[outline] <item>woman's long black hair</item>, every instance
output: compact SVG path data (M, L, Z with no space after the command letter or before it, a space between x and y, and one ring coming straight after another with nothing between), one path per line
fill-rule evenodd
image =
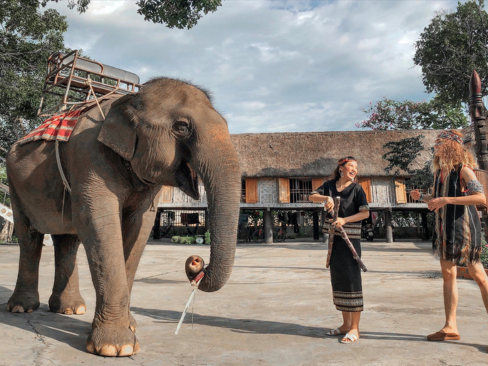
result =
M357 162L356 158L355 158L351 156L347 156L338 160L336 168L335 168L331 177L332 180L337 181L339 180L341 176L340 173L340 167L344 166L346 164L351 161L355 161ZM356 177L355 176L354 181L357 181L357 174Z

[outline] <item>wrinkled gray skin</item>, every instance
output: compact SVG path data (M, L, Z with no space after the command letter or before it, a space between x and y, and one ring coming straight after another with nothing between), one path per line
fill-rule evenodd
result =
M85 312L85 303L79 291L76 255L80 241L84 244L96 293L96 307L91 333L87 340L87 350L92 353L108 356L128 356L138 352L139 345L134 333L136 324L129 311L130 295L138 263L154 222L155 212L151 210L152 204L157 205L162 184L178 187L194 199L199 199L197 185L188 166L203 180L208 199L210 233L212 238L210 263L198 289L209 292L219 290L230 277L234 260L239 208L240 172L237 155L231 142L226 121L216 112L206 94L200 89L177 80L162 78L148 82L139 93L104 102L102 108L106 117L105 122L96 106L81 117L69 141L59 143L62 166L73 191L63 199L63 185L55 160L55 143L42 141L30 142L24 145L15 144L8 155L7 168L16 231L20 244L19 272L15 290L8 302L8 310L12 312L31 312L39 307L38 274L44 232L53 234L55 249L55 280L49 306L52 311L68 314L81 314Z

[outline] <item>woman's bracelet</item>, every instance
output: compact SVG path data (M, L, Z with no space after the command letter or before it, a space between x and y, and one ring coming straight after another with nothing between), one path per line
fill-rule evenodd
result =
M424 201L424 195L422 191L420 194L419 201L422 201L420 202Z

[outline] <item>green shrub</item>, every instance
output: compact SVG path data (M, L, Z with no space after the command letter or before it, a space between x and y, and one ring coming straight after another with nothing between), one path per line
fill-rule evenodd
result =
M191 244L195 244L195 238L191 236L187 236L183 237L179 237L179 242L180 244L184 244L188 245Z
M171 238L171 242L175 243L179 243L180 237L181 236L174 236Z
M204 244L209 245L211 244L210 232L208 231L206 231L204 235Z

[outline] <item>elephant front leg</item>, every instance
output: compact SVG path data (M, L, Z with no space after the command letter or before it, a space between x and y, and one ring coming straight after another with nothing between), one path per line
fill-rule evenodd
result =
M130 293L131 293L136 271L149 236L154 223L155 212L147 211L142 216L136 215L127 215L123 217L122 224L122 229L124 241L124 249L125 265L127 277L127 281ZM133 332L135 332L137 327L137 323L135 319L129 311L130 323L130 327ZM156 202L159 202L159 195L156 196Z
M77 253L80 242L76 235L52 235L55 255L55 276L52 294L49 300L49 307L51 311L70 315L75 314L79 315L85 313L86 309L85 302L82 297L79 290L79 283L78 270L76 260Z
M88 338L86 348L88 352L104 356L129 356L139 352L139 345L135 335L130 328L129 310L130 294L127 282L120 221L118 212L111 214L106 212L107 205L104 205L103 215L92 214L88 217L81 217L79 222L86 222L87 226L78 228L79 236L85 247L96 294L96 307L91 333Z
M24 218L15 217L15 230L19 239L20 254L18 275L15 289L13 294L8 301L7 306L8 311L15 313L31 312L37 309L40 305L38 288L39 272L39 264L41 256L43 235L26 224Z

